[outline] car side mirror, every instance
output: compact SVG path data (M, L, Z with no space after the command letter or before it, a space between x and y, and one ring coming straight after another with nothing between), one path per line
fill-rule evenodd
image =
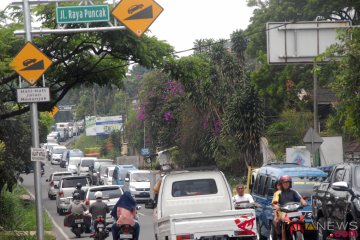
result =
M334 190L339 191L348 191L349 189L348 183L343 181L339 181L341 182L336 182L331 184L331 188Z
M155 201L153 199L149 199L147 203L145 203L145 208L150 209L154 209L155 207Z
M46 182L49 182L49 179L46 179Z
M125 178L125 182L129 182L130 179L129 178Z

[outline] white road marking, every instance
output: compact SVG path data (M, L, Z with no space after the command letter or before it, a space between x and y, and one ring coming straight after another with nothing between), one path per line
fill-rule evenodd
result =
M61 234L66 240L70 239L67 235L62 229L56 222L54 218L51 215L45 207L44 209L48 215L51 220L53 224L58 230ZM29 191L28 190L29 195L34 199L35 199L35 196Z
M146 216L146 215L139 212L137 213L141 216Z

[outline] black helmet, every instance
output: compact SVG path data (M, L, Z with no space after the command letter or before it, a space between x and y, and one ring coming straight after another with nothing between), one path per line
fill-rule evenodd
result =
M80 200L80 193L74 193L73 196L73 200Z
M77 183L76 187L77 189L81 189L82 188L82 184L81 183Z

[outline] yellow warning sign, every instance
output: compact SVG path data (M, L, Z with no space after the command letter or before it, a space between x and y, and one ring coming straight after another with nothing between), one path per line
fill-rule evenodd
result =
M49 58L39 49L31 42L27 42L24 46L12 61L9 66L14 69L19 75L27 81L30 85L34 85L38 80L46 71L52 64L51 58Z
M163 9L160 5L153 0L123 0L112 10L112 15L116 18L130 30L136 34L139 37L145 32L161 13Z
M52 111L48 113L54 118L55 116L59 111L59 110L58 106L55 105L52 109Z

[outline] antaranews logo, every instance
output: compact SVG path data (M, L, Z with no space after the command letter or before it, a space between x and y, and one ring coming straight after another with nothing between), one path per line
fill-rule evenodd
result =
M353 222L342 222L328 221L328 222L324 224L320 224L318 221L316 224L316 229L319 230L319 229L324 230L330 233L336 238L358 237L359 233L358 232L358 226L357 222L351 221Z

